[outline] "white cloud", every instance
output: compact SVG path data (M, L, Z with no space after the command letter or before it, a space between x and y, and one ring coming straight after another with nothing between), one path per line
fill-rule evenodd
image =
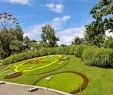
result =
M40 40L41 33L41 29L43 25L44 26L44 24L42 25L34 25L29 28L30 31L24 33L24 37L27 36L32 39L39 40Z
M56 30L58 30L62 28L62 24L63 25L72 17L70 16L66 15L68 16L58 17L54 18L51 24Z
M111 31L109 30L108 30L105 32L106 36L111 37L109 36L113 37L113 33L108 31Z
M26 5L26 4L30 4L32 0L5 0L6 2L19 4Z
M65 29L61 31L56 33L57 37L58 36L60 40L58 43L59 45L63 44L67 44L67 45L71 44L72 39L76 36L83 38L84 36L85 27L72 27L74 28Z
M55 12L58 13L62 13L63 11L63 5L61 4L47 3L49 4L46 4L46 7L50 9L50 10Z

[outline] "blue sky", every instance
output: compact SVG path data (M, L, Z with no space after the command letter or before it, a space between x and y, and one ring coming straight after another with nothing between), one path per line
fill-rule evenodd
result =
M70 44L70 43L73 38L73 37L78 36L83 37L84 31L85 30L84 26L89 23L93 20L92 16L89 13L90 9L99 1L97 0L0 0L0 13L9 13L15 16L19 22L24 32L24 36L29 36L31 39L40 40L41 28L42 26L46 24L50 24L55 28L55 32L56 34L60 39L61 40L57 43L60 44Z

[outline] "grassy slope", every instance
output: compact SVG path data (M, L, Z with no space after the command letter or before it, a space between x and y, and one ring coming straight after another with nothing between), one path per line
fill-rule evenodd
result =
M46 78L45 78L40 81L38 81L40 82L36 84L40 84L38 85L46 87L48 86L50 88L51 88L59 90L62 90L66 92L69 92L73 90L73 88L78 88L83 82L83 80L79 75L71 73L62 73L60 74L56 74L52 76L51 80L50 80L47 82Z
M80 60L80 59L73 56L70 56L71 60L70 60L69 64L59 70L54 71L49 73L38 75L26 76L22 76L18 78L9 80L6 81L10 81L22 83L31 84L37 80L38 79L49 74L51 74L57 72L70 70L74 71L78 71L83 73L87 75L89 79L89 84L87 88L83 91L77 94L78 95L112 95L113 93L113 69L106 69L94 67L88 66L84 64L85 63ZM1 77L0 75L0 80L5 80Z
M66 67L65 68L69 70L72 70L81 72L87 75L89 79L89 84L87 88L83 91L82 92L77 94L78 95L112 95L113 93L113 84L112 86L113 82L113 69L106 69L94 67L88 66L83 63L85 62L80 62L82 61L78 58L71 57L70 66ZM74 64L71 64L72 63Z

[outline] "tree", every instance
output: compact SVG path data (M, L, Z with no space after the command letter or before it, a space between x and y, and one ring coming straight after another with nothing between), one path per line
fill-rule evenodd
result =
M61 43L60 47L64 47L68 45L62 44Z
M83 38L75 37L74 38L72 42L71 41L72 45L78 45L83 43Z
M105 31L103 27L103 22L99 22L101 21L97 22L99 21L94 22L96 21L93 22L88 25L86 25L85 37L85 41L86 43L90 43L91 45L95 45L99 47L103 46L103 43L105 39Z
M88 25L86 25L86 29L85 38L86 42L87 42L100 47L101 46L102 46L105 39L105 31L108 30L112 31L113 27L113 19L107 16L110 14L113 14L113 1L111 0L99 0L98 4L97 4L92 8L90 12L92 15L92 17L96 20L94 21Z
M10 42L13 38L11 34L8 30L4 29L4 30L0 32L0 38L1 48L2 52L3 52L5 53L1 56L3 57L9 56L11 52L9 48L9 46ZM5 56L3 56L3 55L4 55Z
M30 43L31 42L29 37L27 35L25 38L24 36L23 43L23 50L29 50L31 48Z
M0 56L2 58L4 58L11 55L12 53L17 52L21 52L22 50L23 35L22 30L20 28L16 29L10 29L10 30L3 28L5 29L1 31L0 34L0 53L1 51Z
M10 40L9 49L11 50L11 54L16 53L18 53L22 51L22 46L23 48L22 44L23 46L23 42L18 40L12 40L11 42Z
M57 42L59 39L55 36L54 27L53 29L50 25L46 25L42 27L42 32L41 36L43 44L47 47L53 47L57 46Z
M12 36L12 40L10 41L9 48L11 50L11 54L16 53L14 52L18 53L22 51L23 45L23 33L21 28L17 28L14 30L10 31L10 32Z
M93 18L95 18L97 20L101 19L101 21L102 19L104 23L104 27L102 27L106 30L110 30L111 33L113 30L113 16L112 18L113 14L113 0L99 0L98 4L97 4L91 9L90 13L92 14Z

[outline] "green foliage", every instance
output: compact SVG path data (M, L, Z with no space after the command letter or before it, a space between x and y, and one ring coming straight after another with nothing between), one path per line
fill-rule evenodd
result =
M84 39L83 38L75 37L74 37L73 41L70 43L73 45L78 45L83 43Z
M17 40L13 40L10 42L9 49L13 52L18 52L22 50L22 41Z
M42 56L54 54L72 54L78 57L82 57L81 56L85 47L81 45L79 46L69 46L63 47L59 48L61 47L57 48L43 48L39 50L32 51L22 52L24 53L15 54L3 60L2 63L2 64L6 65L4 64L10 64L24 60L37 57Z
M91 9L90 13L94 15L92 16L96 19L99 19L110 14L113 14L113 10L112 12L113 8L113 1L111 0L99 0L99 2Z
M89 43L96 46L101 47L103 44L105 37L105 31L103 27L103 22L101 21L95 21L97 22L93 22L88 25L86 25L85 39L86 43Z
M104 23L104 27L102 27L106 30L110 30L112 33L113 29L113 16L112 18L113 14L113 1L111 0L99 0L99 2L91 9L90 13L92 14L93 18L95 18L97 20L101 19L101 21L102 19Z
M19 52L22 51L22 44L23 38L23 34L21 29L17 28L18 29L11 29L9 30L5 29L0 32L0 49L2 53L0 53L0 57L3 58L4 58L11 55L11 54L15 52Z
M41 37L43 42L46 47L53 47L57 46L57 41L59 40L55 35L54 28L53 28L49 25L44 25L46 26L42 27L42 32Z
M75 47L74 54L76 57L81 57L85 48L87 47L83 45L79 45Z
M93 66L101 67L106 68L113 67L113 50L112 49L98 48L94 47L90 47L86 49L85 49L82 56L83 57L83 61L87 64Z
M84 45L78 45L74 46L75 45L71 46L68 46L57 48L57 53L63 54L67 54L74 55L77 57L81 57L82 54L85 47Z
M88 25L86 25L86 33L85 35L86 41L92 44L100 47L100 45L101 47L103 43L105 39L104 40L105 36L104 38L105 32L107 30L109 30L109 32L113 32L113 16L112 18L113 14L113 1L111 0L99 0L99 2L92 8L90 12L92 15L92 16L95 20L95 21ZM111 41L110 43L112 43Z
M28 36L26 36L25 38L24 36L23 43L23 49L25 50L29 50L31 46L30 45L30 40Z
M2 63L2 64L6 65L4 64L10 64L24 60L37 57L42 56L44 56L54 54L66 54L75 55L77 57L81 57L86 64L93 66L101 67L106 68L113 67L113 51L112 49L100 48L89 46L85 47L87 46L81 45L77 45L79 46L70 46L55 48L43 48L39 50L31 51L29 51L18 54L13 55L3 60Z

